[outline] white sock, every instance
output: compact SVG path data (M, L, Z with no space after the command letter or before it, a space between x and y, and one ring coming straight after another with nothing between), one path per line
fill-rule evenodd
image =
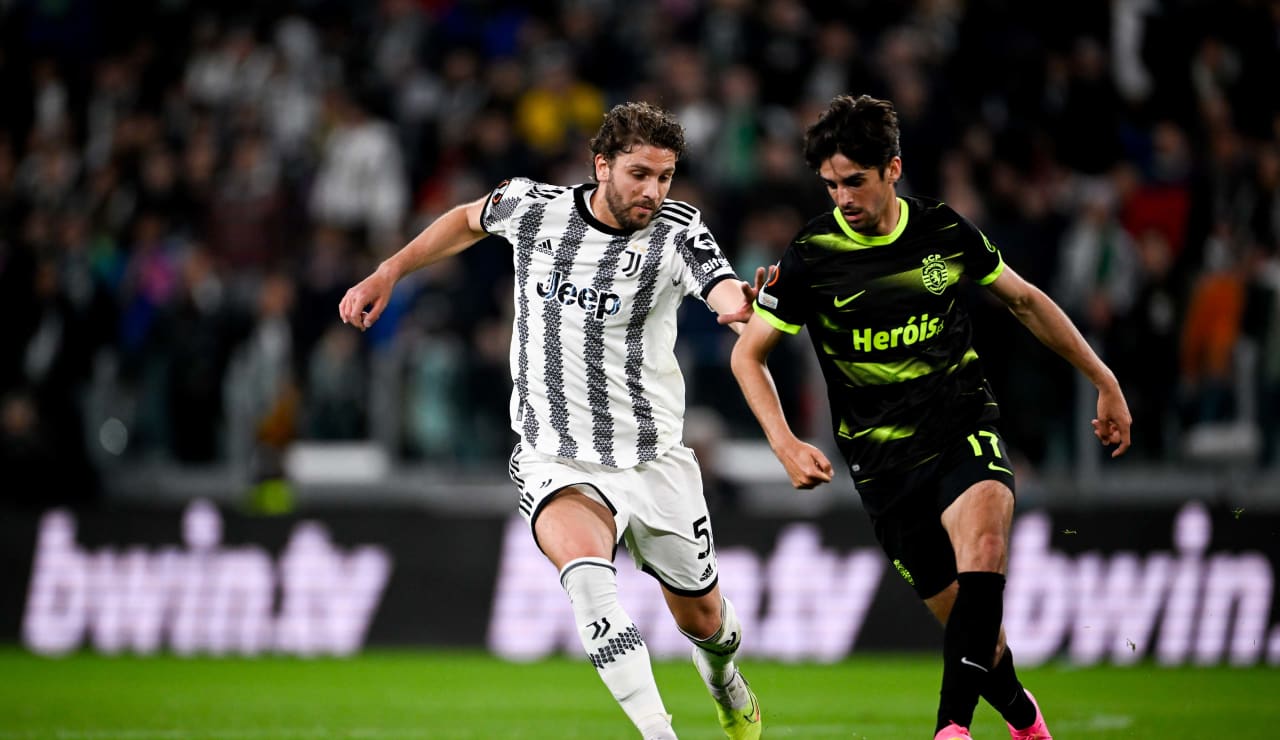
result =
M708 638L700 639L687 635L695 646L694 657L695 664L712 694L719 701L733 707L744 706L749 700L745 684L739 677L738 671L733 659L741 645L742 630L731 601L727 597L722 599L722 617L720 629Z
M643 740L678 740L671 724L671 715L663 714L653 716L637 724Z
M636 627L617 599L616 570L610 562L601 558L578 558L565 565L560 574L561 582L571 601L580 639L589 658L595 666L601 678L626 714L646 738L674 737L674 733L663 735L663 726L670 733L670 717L666 712L653 675L649 653Z

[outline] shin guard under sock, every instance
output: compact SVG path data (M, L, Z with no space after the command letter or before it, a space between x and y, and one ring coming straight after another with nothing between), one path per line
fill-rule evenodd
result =
M732 679L736 671L733 660L741 643L741 629L732 602L722 597L721 626L714 634L706 638L700 638L684 633L696 647L698 653L696 664L706 683L710 686L721 687L727 685Z
M957 575L958 591L944 634L942 683L936 730L952 722L967 728L970 724L980 691L990 675L1002 619L1004 575L993 572L965 572Z
M616 571L610 562L601 558L579 558L567 563L560 573L561 582L571 601L581 643L604 683L632 722L646 735L652 732L659 715L669 721L654 678L649 654L638 630L617 599Z

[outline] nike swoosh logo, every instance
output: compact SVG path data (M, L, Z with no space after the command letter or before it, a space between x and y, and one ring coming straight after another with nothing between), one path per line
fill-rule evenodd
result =
M760 721L760 713L757 699L754 694L750 694L751 702L751 712L742 712L743 719L750 723L756 723Z
M993 462L988 462L988 468L993 471L997 471L1006 473L1013 476L1013 471L1003 467L997 465Z
M989 673L989 669L967 659L967 657L962 657L959 661L963 664L977 669L985 673Z
M843 300L838 297L833 298L833 303L838 309L843 307L866 292L865 289Z

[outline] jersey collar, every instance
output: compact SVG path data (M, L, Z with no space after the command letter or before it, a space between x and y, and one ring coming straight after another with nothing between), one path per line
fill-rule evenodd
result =
M853 230L848 224L839 208L835 208L833 212L836 220L846 236L856 243L863 246L878 246L892 243L902 234L908 224L909 210L906 203L902 198L897 198L900 208L900 215L898 223L893 231L886 235L878 236L870 236L861 234Z
M579 214L588 225L597 230L610 235L618 236L629 235L632 231L613 227L601 221L594 216L587 204L586 198L590 197L590 193L599 186L593 183L585 183L574 188L575 202Z

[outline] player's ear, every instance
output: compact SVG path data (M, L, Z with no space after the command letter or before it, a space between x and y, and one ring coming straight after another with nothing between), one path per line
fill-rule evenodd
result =
M604 182L609 179L610 171L610 161L602 154L596 153L593 161L595 172L595 178L597 182Z
M890 162L886 169L885 176L888 183L892 185L897 183L901 179L902 171L902 162L900 157L894 157Z

